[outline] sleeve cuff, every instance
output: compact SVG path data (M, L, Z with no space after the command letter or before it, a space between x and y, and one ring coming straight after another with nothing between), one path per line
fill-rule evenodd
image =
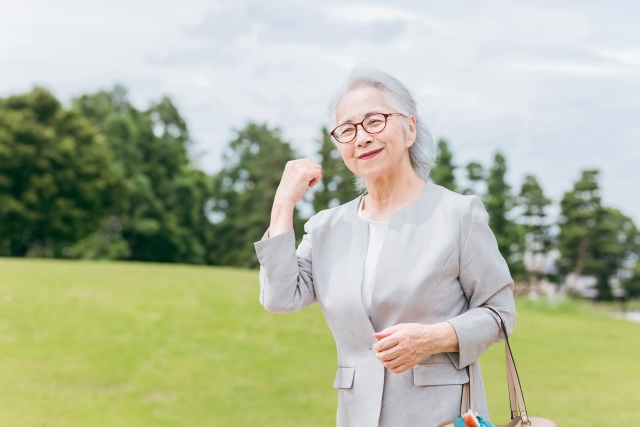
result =
M281 277L291 272L294 265L297 269L297 261L295 243L295 234L293 229L287 231L274 237L267 237L268 233L268 228L261 240L254 243L254 245L259 263L265 268L267 276L271 279Z
M488 310L480 308L475 308L453 318L448 321L453 327L457 335L459 344L459 352L447 353L457 369L462 369L477 360L484 351L495 341L499 331L499 326L493 316L487 316Z

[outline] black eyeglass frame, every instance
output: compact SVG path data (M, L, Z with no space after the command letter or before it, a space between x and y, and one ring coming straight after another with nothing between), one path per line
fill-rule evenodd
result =
M398 115L406 117L406 115L399 113L372 113L364 117L362 121L357 123L344 123L335 127L329 134L339 143L344 144L349 143L356 139L358 130L358 125L360 125L364 131L372 135L380 133L385 129L388 121L388 117L394 116ZM385 118L384 126L379 131L373 132L368 131L364 126L364 122L373 115L381 115ZM335 131L339 128L346 125L353 125L355 130L353 138L348 141L343 142L339 141L335 135Z

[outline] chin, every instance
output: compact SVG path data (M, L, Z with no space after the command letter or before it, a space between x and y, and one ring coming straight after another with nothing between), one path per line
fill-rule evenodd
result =
M367 180L375 179L383 176L389 172L386 168L372 168L370 169L362 170L355 174Z

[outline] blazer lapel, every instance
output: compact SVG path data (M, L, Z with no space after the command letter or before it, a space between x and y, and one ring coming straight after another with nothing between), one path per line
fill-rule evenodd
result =
M390 279L397 282L403 280L403 272L397 262L399 254L403 253L406 249L403 243L404 239L416 239L411 229L415 229L428 220L437 202L437 187L430 180L425 183L419 196L410 204L392 215L376 267L376 272L373 279L371 308L372 316L371 322L374 329L380 331L390 326L384 299L384 295L397 287L397 283L389 283Z
M344 299L353 307L355 307L355 318L348 319L351 328L356 325L358 330L365 332L364 337L360 334L370 347L378 341L372 335L376 332L371 322L365 311L361 295L361 289L364 270L364 264L368 247L369 232L368 223L358 216L357 212L359 204L364 196L364 194L350 202L346 214L347 223L352 224L352 231L353 243L347 255L347 264L349 267L349 279L342 281L344 288Z

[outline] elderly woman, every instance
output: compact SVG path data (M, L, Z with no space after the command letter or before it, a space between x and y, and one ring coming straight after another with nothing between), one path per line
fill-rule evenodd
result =
M322 180L321 166L307 158L287 163L273 203L270 226L261 241L255 243L260 268L260 301L267 310L276 313L294 312L318 301L337 344L338 368L334 384L338 391L337 426L342 427L433 427L460 414L462 385L470 380L467 367L473 364L476 413L489 420L485 391L477 359L489 346L501 340L498 317L481 305L494 305L506 319L508 335L514 329L515 315L512 278L488 223L488 215L478 196L456 194L432 182L428 175L435 162L434 144L425 125L418 117L416 103L409 91L396 78L379 71L359 67L353 72L332 103L330 120L336 125L331 134L347 167L357 176L356 183L364 194L343 205L316 213L305 225L305 234L296 251L292 219L295 205L308 189Z

